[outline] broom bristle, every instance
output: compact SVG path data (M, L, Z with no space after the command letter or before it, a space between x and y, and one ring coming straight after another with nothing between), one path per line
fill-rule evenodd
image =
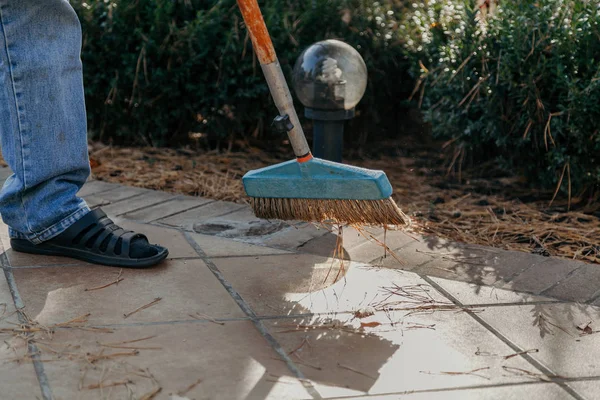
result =
M410 220L400 209L391 197L383 200L343 200L321 199L279 198L252 198L251 202L255 215L260 218L266 219L297 220L309 222L341 224L375 225L380 226L392 225L405 226L410 225Z

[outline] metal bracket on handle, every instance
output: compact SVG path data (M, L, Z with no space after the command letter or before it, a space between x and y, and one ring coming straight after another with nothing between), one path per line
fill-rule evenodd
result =
M271 125L274 130L278 133L282 134L286 134L291 131L294 127L288 115L278 115L273 121Z

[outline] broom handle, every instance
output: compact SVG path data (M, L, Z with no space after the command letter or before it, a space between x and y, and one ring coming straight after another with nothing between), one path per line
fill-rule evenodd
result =
M258 5L257 0L237 0L237 2L250 35L253 45L254 51L257 56L270 90L272 96L281 116L288 116L293 127L288 133L289 140L299 161L307 161L313 158L293 104L292 96L278 61L274 47L263 18L262 14Z

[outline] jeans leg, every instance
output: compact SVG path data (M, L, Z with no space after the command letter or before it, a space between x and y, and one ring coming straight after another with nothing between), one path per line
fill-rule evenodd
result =
M8 178L0 195L0 213L4 221L10 228L11 237L26 238L36 243L51 239L89 211L85 201L77 197L77 193L88 177L90 172L87 144L87 131L80 55L82 38L79 20L67 0L0 0L0 136L3 156L14 173Z

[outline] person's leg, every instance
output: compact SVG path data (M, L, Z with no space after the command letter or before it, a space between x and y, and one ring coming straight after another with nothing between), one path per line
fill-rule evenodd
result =
M3 156L14 173L6 182L0 197L0 214L11 230L11 237L26 238L36 244L56 236L89 211L85 202L75 195L89 176L86 122L80 55L81 33L78 18L66 0L0 0L0 105L0 133Z
M168 249L150 244L145 236L121 229L99 210L91 212L85 202L76 195L90 174L81 59L81 29L77 15L66 0L0 0L0 120L0 135L3 155L14 173L7 181L0 195L0 214L10 229L11 243L13 250L31 253L68 256L95 263L127 267L144 267L154 265L167 257Z

